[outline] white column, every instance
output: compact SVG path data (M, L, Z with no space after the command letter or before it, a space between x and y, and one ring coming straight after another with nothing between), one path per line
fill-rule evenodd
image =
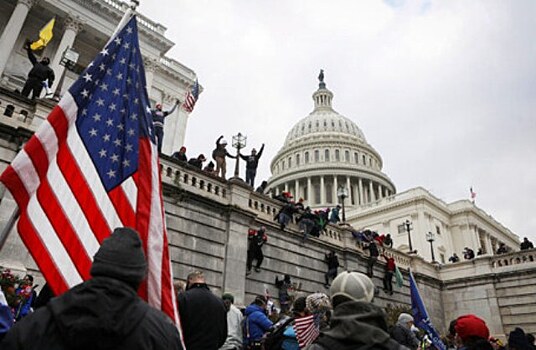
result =
M149 57L143 57L144 64L146 76L146 88L150 98L151 89L154 77L154 73L159 65L158 61Z
M288 183L285 183L284 186L284 192L288 192Z
M333 176L332 196L333 203L338 203L337 191L338 187L338 182L336 174L335 176Z
M354 193L352 193L351 182L350 183L350 178L348 175L346 178L346 185L349 197L349 205L353 204L352 203L352 198L356 198L354 196ZM355 199L354 200L355 202Z
M364 204L363 187L362 179L360 177L358 180L359 199L359 205L363 205Z
M64 53L67 48L72 48L77 34L81 29L83 24L79 18L70 16L66 18L64 25L65 29L59 45L56 51L55 55L51 61L50 67L54 71L55 77L55 83L58 84L65 70L65 66L61 65L60 62ZM62 87L60 85L60 93ZM56 90L55 86L52 90Z
M312 184L311 177L307 177L307 202L310 207L314 202L312 196Z
M295 193L294 196L296 201L298 201L301 196L300 194L299 187L299 181L297 180L295 180L295 184L294 189Z
M325 205L326 201L324 181L324 176L321 176L320 179L320 204Z
M17 39L20 33L26 18L31 7L37 3L37 0L18 0L15 8L0 38L0 76L2 75L12 52Z
M378 199L382 199L383 197L383 188L379 183L378 185Z
M369 202L372 202L376 200L374 192L373 183L372 181L369 181L369 189L370 195Z

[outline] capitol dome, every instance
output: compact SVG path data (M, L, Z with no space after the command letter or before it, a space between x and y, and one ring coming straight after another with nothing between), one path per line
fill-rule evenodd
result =
M275 194L283 192L291 192L294 198L303 198L309 207L318 208L333 206L340 202L340 193L345 193L347 207L358 207L373 202L396 192L394 184L382 171L383 162L378 152L368 143L361 129L351 120L335 111L332 107L333 93L327 89L321 71L319 87L313 94L314 110L290 129L282 147L271 162L272 177L268 180L269 186Z

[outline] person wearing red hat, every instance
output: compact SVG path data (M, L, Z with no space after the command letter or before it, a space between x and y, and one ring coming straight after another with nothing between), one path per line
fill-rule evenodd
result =
M462 345L458 348L461 350L491 350L493 349L491 345L488 341L489 335L489 330L484 320L472 314L464 315L457 318L455 326L456 338L457 343Z

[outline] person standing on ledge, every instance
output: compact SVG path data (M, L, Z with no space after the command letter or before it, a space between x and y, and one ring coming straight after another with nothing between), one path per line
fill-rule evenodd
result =
M171 110L167 111L163 111L160 103L156 104L155 109L152 109L151 112L153 119L154 130L157 141L158 152L160 153L162 152L162 148L164 133L164 120L168 115L172 114L180 103L177 99L174 105Z
M216 173L219 177L221 172L221 176L224 180L226 177L226 156L231 158L236 159L236 156L229 154L226 148L227 144L227 140L223 140L223 135L216 140L216 147L211 155L216 162Z
M50 61L49 57L44 57L39 63L36 57L32 51L30 46L30 42L28 40L25 44L25 48L27 52L29 60L32 62L33 67L30 71L26 82L21 93L22 96L27 97L32 93L32 99L38 98L44 86L44 82L48 80L48 87L50 88L54 82L55 76L53 70L49 67Z
M250 185L250 186L254 188L254 182L258 165L259 160L262 155L264 149L264 145L263 143L260 150L257 154L256 148L252 148L251 155L247 156L239 154L242 159L246 162L246 183Z

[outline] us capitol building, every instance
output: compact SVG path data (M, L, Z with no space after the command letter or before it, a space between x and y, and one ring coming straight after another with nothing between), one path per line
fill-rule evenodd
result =
M305 204L314 209L322 209L344 203L346 222L356 229L370 229L379 233L390 233L394 240L395 248L402 251L410 252L409 241L412 240L411 251L415 251L427 260L445 264L454 252L460 256L465 246L473 249L475 253L481 248L483 254L493 254L502 242L511 250L519 249L519 238L509 230L469 200L461 200L451 203L445 203L420 186L397 194L395 183L382 171L383 163L381 156L367 141L362 131L353 121L334 110L332 104L334 94L327 88L321 71L319 87L313 94L314 110L291 128L282 147L271 162L272 175L267 186L275 193L290 192L295 199L303 198ZM408 223L410 232L408 238Z
M238 305L247 305L258 295L271 290L275 299L274 275L289 274L299 285L299 292L305 294L323 290L325 267L324 252L335 249L345 269L364 272L368 255L352 236L352 229L368 229L393 235L394 249L380 248L382 252L394 258L404 276L404 285L392 295L380 294L374 301L381 307L392 305L411 306L407 271L412 269L435 326L445 333L450 320L462 314L475 313L486 319L493 335L503 335L520 325L530 332L536 332L534 317L536 310L536 250L519 251L519 238L485 212L466 199L447 204L420 186L398 194L395 184L382 170L383 164L380 154L367 141L361 129L351 120L336 112L332 107L333 93L328 90L321 75L319 87L313 94L314 110L291 128L283 146L271 163L272 177L268 182L274 193L288 191L313 208L333 207L340 203L345 205L346 225L329 225L319 238L312 238L303 243L297 225L291 224L282 232L272 218L282 204L268 196L254 192L241 180L226 181L179 162L165 155L182 146L189 116L184 110L178 110L166 119L163 153L160 162L169 248L174 278L184 280L191 270L205 270L208 285L216 295L226 292L232 293ZM125 2L117 0L2 0L0 6L0 173L6 168L54 107L57 101L46 99L29 100L14 91L21 90L31 66L24 49L24 40L35 38L40 29L52 18L56 17L53 39L38 56L49 56L56 76L53 88L59 96L69 87L110 37L127 7ZM164 26L138 13L139 35L151 104L163 103L165 109L171 107L177 98L181 100L196 79L196 72L166 54L173 45ZM0 184L0 267L8 267L22 274L29 272L35 275L37 284L44 284L39 269L16 232L16 205L8 190ZM249 227L267 226L269 239L263 250L265 257L261 272L246 276L247 234ZM485 253L472 260L449 265L448 258L453 252L460 254L465 246ZM380 287L385 262L377 261L373 282ZM505 243L513 251L500 255L493 254L500 243ZM74 65L62 65L68 52L79 56ZM427 234L433 235L433 245L427 241Z

